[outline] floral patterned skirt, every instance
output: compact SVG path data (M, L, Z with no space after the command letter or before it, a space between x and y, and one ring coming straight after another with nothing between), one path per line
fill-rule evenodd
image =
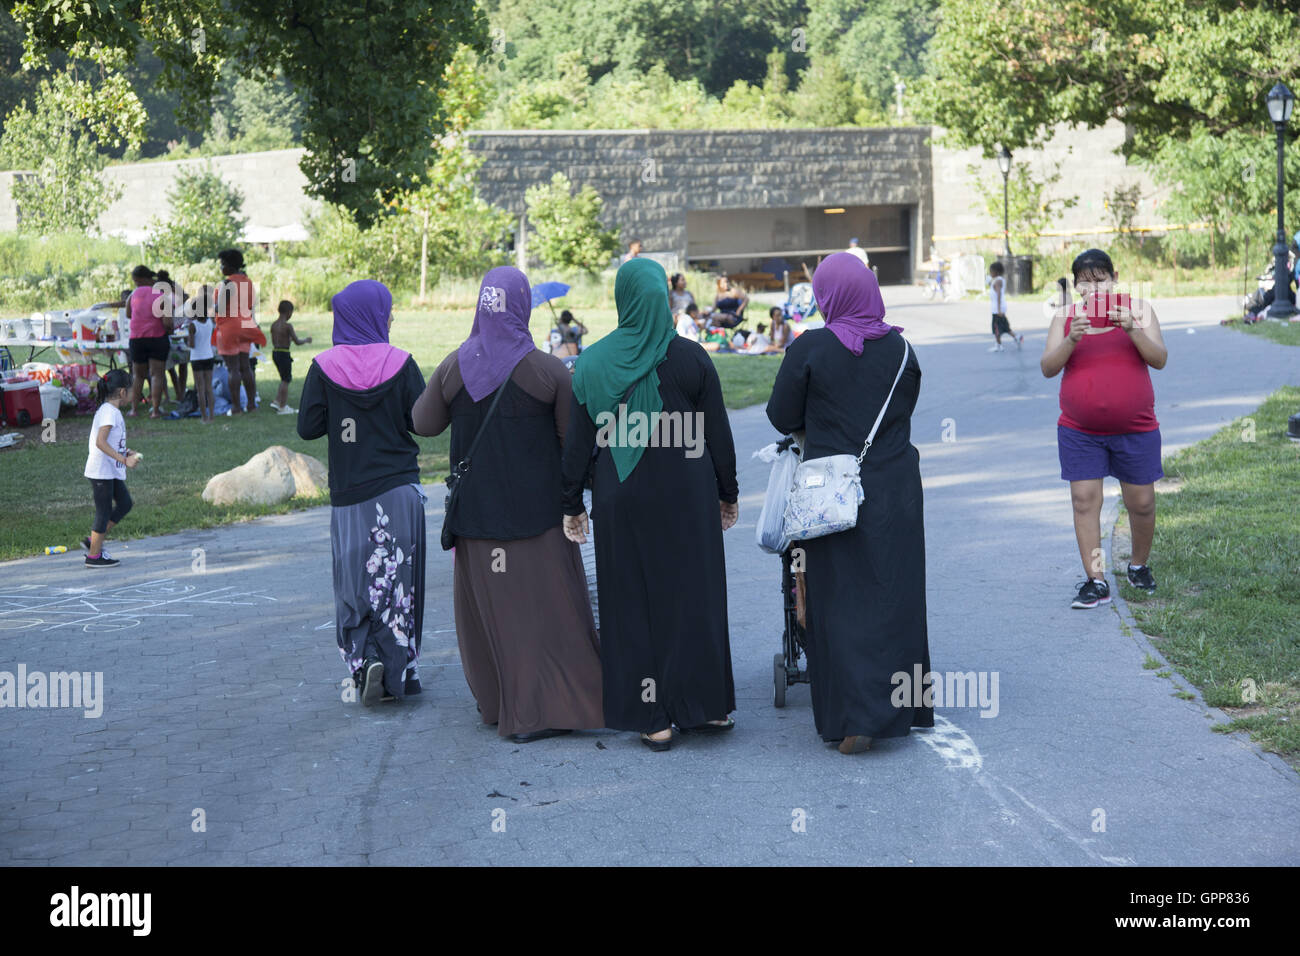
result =
M421 691L417 667L422 633L426 544L424 495L416 483L395 487L365 502L331 509L331 534L337 644L351 675L356 672L367 658L376 657L384 664L384 688L397 699Z

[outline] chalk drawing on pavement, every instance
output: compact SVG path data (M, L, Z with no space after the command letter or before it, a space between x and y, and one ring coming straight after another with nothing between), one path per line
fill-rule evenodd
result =
M36 585L0 587L0 631L48 631L67 628L89 633L115 632L135 628L147 621L161 623L170 619L189 618L199 606L252 606L277 600L261 590L244 590L234 586L208 587L166 579L112 588L59 588Z

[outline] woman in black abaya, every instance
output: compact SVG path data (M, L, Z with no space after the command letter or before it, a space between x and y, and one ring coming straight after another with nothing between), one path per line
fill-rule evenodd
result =
M727 621L723 531L735 524L738 512L735 452L718 376L709 356L698 344L676 335L669 310L665 272L652 260L635 257L620 267L614 284L619 328L585 350L577 361L573 382L574 402L563 455L564 529L571 541L584 542L588 526L581 492L591 470L595 534L605 721L609 728L636 731L651 750L669 750L673 727L704 733L730 730L735 703Z
M914 352L909 359L872 445L861 463L861 478L865 497L854 529L797 543L805 552L808 666L816 730L844 754L866 751L874 739L907 735L910 727L933 727L933 708L921 705L924 687L915 687L918 666L922 679L930 670L926 615L923 504L918 452L910 441L910 418L918 396L921 372ZM767 407L768 420L782 433L805 432L804 458L860 453L905 354L901 330L883 322L885 310L874 274L853 256L840 252L825 259L813 276L814 296L826 319L825 328L806 331L788 347Z

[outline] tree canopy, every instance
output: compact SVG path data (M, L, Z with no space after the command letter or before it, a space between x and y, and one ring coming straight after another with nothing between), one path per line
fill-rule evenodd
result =
M269 79L279 72L297 93L302 105L303 170L314 195L345 207L363 223L371 222L400 192L411 187L432 162L435 139L446 124L439 98L446 68L459 44L486 51L487 24L474 0L388 0L383 2L290 0L273 4L240 0L22 0L13 6L13 18L25 29L25 64L42 66L52 51L97 64L106 73L119 72L143 48L160 60L159 86L178 94L177 119L194 129L206 129L223 68L230 64L241 75Z
M1014 149L1041 144L1060 123L1097 127L1114 118L1123 121L1133 133L1125 151L1136 157L1155 157L1167 141L1187 139L1200 129L1217 136L1236 129L1265 129L1264 95L1278 79L1300 76L1300 10L1293 0L1198 0L1173 4L1163 0L941 0L938 28L929 47L929 71L922 98L929 118L942 127L955 145L982 147L988 156L999 143Z

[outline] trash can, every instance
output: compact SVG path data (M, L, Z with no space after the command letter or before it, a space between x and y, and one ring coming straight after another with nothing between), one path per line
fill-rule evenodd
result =
M1025 255L1014 255L1009 257L1000 256L998 260L1004 267L1007 285L1007 295L1019 295L1033 293L1033 260L1031 256Z
M43 416L43 420L58 419L62 402L63 387L46 383L39 386L39 390Z

